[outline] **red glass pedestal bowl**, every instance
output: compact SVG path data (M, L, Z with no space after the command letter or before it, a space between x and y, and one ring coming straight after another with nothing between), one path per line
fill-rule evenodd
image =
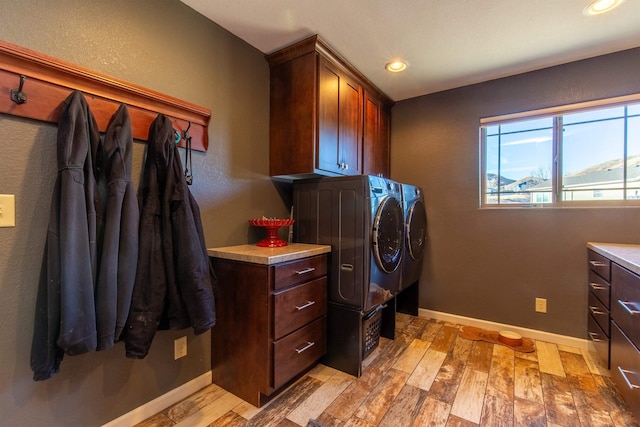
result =
M294 219L270 219L264 218L262 219L250 219L249 224L253 226L262 227L267 230L267 237L257 243L257 246L264 247L281 247L287 245L287 241L283 240L278 237L278 228L285 226L290 226L294 223Z

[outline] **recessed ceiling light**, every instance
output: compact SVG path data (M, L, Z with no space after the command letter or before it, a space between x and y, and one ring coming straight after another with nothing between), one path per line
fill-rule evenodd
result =
M584 9L584 12L589 15L595 15L607 12L613 9L621 4L623 0L595 0L588 6Z
M405 62L401 61L396 61L388 63L387 63L384 68L391 72L399 72L403 71L407 68L407 64Z

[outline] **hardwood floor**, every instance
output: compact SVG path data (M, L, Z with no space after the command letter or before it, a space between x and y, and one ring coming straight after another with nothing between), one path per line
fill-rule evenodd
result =
M396 340L381 338L379 347L366 359L362 377L357 378L323 365L318 365L267 405L258 409L213 384L139 424L138 427L187 426L306 426L309 419L315 419L328 427L419 426L640 426L623 402L608 374L596 358L584 350L536 341L536 351L531 353L515 352L506 346L480 341L472 341L458 336L460 325L401 314L397 314Z

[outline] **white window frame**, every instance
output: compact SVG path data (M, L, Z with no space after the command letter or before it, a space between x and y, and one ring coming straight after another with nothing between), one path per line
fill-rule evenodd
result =
M483 118L480 119L479 138L480 181L479 196L479 204L481 208L494 208L501 209L531 207L551 208L580 207L640 207L640 200L630 200L570 201L562 200L561 194L562 190L562 173L561 169L562 161L562 152L559 142L561 138L562 128L561 115L594 109L612 107L640 102L640 93L631 95L579 103L536 110ZM552 176L552 201L545 203L486 203L487 190L486 185L486 142L485 129L490 126L540 118L553 116L554 128ZM626 167L624 177L626 182Z

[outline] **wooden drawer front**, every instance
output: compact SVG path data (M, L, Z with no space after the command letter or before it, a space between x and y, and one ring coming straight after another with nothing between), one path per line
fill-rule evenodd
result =
M622 330L636 346L640 347L640 277L618 265L614 263L612 266L612 301L611 314L613 319Z
M609 259L591 250L588 250L588 258L589 268L594 271L603 278L607 281L610 281L610 275L611 263Z
M590 314L596 321L602 330L608 338L610 335L609 316L609 312L597 298L590 291L588 302L588 310Z
M276 265L274 275L274 288L275 290L287 287L298 283L302 283L323 276L327 275L327 255L321 255L319 256L293 261Z
M273 294L274 304L274 340L277 340L316 319L326 314L327 310L327 276Z
M307 326L273 343L274 359L274 388L278 388L310 366L326 353L326 315L321 318L316 320Z
M602 303L607 309L610 309L610 284L594 272L595 271L589 270L589 288L590 292L594 294Z
M598 354L606 364L605 366L609 369L609 339L602 329L600 327L592 315L588 315L588 334L589 338L593 343L596 350Z
M616 384L628 407L634 414L637 418L640 418L640 353L637 349L615 324L612 327L611 354L611 371L612 377Z

